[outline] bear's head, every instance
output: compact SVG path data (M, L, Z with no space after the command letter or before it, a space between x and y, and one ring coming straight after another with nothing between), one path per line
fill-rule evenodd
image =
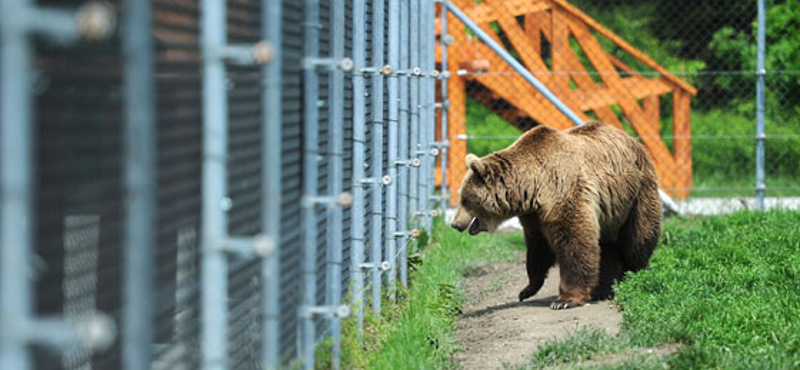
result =
M466 156L466 163L468 168L459 190L460 196L460 201L453 220L451 226L460 231L468 230L470 235L475 235L481 232L494 232L502 222L517 215L509 204L507 200L511 178L510 173L510 163L495 153L480 159L471 153Z

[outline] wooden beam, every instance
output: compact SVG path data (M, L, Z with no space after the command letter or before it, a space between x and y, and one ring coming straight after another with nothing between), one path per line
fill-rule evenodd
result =
M671 73L620 37L593 19L565 0L550 0L552 4L562 8L612 42L650 68L661 74L669 81L690 93L693 97L697 95L697 89Z
M467 141L457 139L460 135L467 135L466 124L466 80L454 74L465 57L462 52L468 47L466 33L462 31L465 27L454 15L448 13L448 27L459 32L450 32L455 40L448 50L456 51L448 54L448 64L447 68L451 73L451 77L446 80L448 84L448 99L450 103L448 110L448 124L447 131L449 147L448 152L447 175L446 182L449 190L451 206L456 206L460 201L458 190L466 171L465 159L467 152ZM473 0L449 0L462 7Z
M544 11L550 9L551 5L547 0L505 0L506 5L514 16ZM472 3L464 6L459 6L465 14L477 24L494 22L497 18L493 9L485 4ZM437 35L441 32L440 19L435 20L435 31Z
M529 13L525 15L524 22L525 32L533 47L540 56L541 54L541 37L543 28L549 28L550 20L550 16L545 10L533 13Z
M643 143L656 163L657 169L664 188L673 188L675 183L674 159L668 149L664 144L657 129L648 124L647 119L635 98L625 86L617 73L604 73L600 76L608 87L618 99L618 103L634 129L640 137ZM587 56L598 71L612 71L613 67L605 52L597 40L583 23L572 20L570 24L570 28Z
M551 61L553 77L553 84L560 92L559 96L571 91L569 84L570 78L570 72L574 71L575 66L570 63L570 58L574 53L569 43L570 35L568 25L564 18L563 12L559 9L553 9L551 25L552 29L551 33L552 37L549 38L551 47Z
M506 36L528 70L533 71L549 71L549 69L540 56L530 44L516 19L510 12L502 0L483 1L493 8L497 17L497 21ZM540 75L540 81L548 87L552 92L560 97L564 104L574 111L583 121L589 121L588 117L579 109L568 93L570 89L564 90L559 88L555 83L551 75Z
M581 88L570 92L572 100L578 103L578 108L585 111L620 103L618 97L609 87L603 86L599 86L593 89L587 89ZM637 100L652 96L661 95L672 92L672 88L661 79L648 79L641 77L620 78L622 86Z
M685 199L689 194L692 187L691 125L690 120L690 96L687 92L678 90L673 93L673 149L676 166L676 176L675 189L673 195L679 199Z
M575 126L571 121L570 121L550 103L541 101L544 98L536 91L519 75L514 74L512 75L475 75L474 79L495 92L515 107L533 119L545 125L562 130Z
M647 97L642 100L643 112L646 118L647 123L660 132L660 97L657 95L653 95Z

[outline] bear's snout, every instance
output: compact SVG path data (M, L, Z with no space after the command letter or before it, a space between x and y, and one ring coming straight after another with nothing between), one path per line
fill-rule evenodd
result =
M451 227L461 232L465 231L470 225L472 221L473 217L465 210L461 208L463 207L458 207L455 215L451 223Z

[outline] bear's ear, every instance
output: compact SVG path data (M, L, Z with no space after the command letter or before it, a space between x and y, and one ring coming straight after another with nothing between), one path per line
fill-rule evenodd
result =
M473 154L468 154L465 159L465 161L469 169L470 169L480 177L483 178L486 174L486 168L485 164L480 161L482 160Z

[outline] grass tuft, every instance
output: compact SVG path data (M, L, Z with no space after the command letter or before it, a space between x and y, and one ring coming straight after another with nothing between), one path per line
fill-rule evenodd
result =
M474 237L458 232L440 223L436 223L429 244L420 250L410 277L410 288L402 293L396 305L385 305L381 316L367 315L364 332L359 338L353 319L345 321L343 333L342 367L348 369L436 369L457 367L451 358L460 348L455 339L455 321L466 299L464 291L459 282L463 275L476 265L510 260L519 256L520 251L524 249L524 241L516 234L483 234Z
M683 348L676 354L662 359L641 357L598 367L605 369L652 369L661 368L684 369L779 369L800 368L800 234L800 212L773 211L762 213L738 213L727 216L687 219L673 218L666 223L661 245L652 258L649 268L628 276L625 281L616 287L616 304L623 309L622 333L613 338L594 330L584 329L567 338L546 344L540 348L526 368L540 368L562 364L569 368L585 366L581 363L598 355L674 342L681 343Z

